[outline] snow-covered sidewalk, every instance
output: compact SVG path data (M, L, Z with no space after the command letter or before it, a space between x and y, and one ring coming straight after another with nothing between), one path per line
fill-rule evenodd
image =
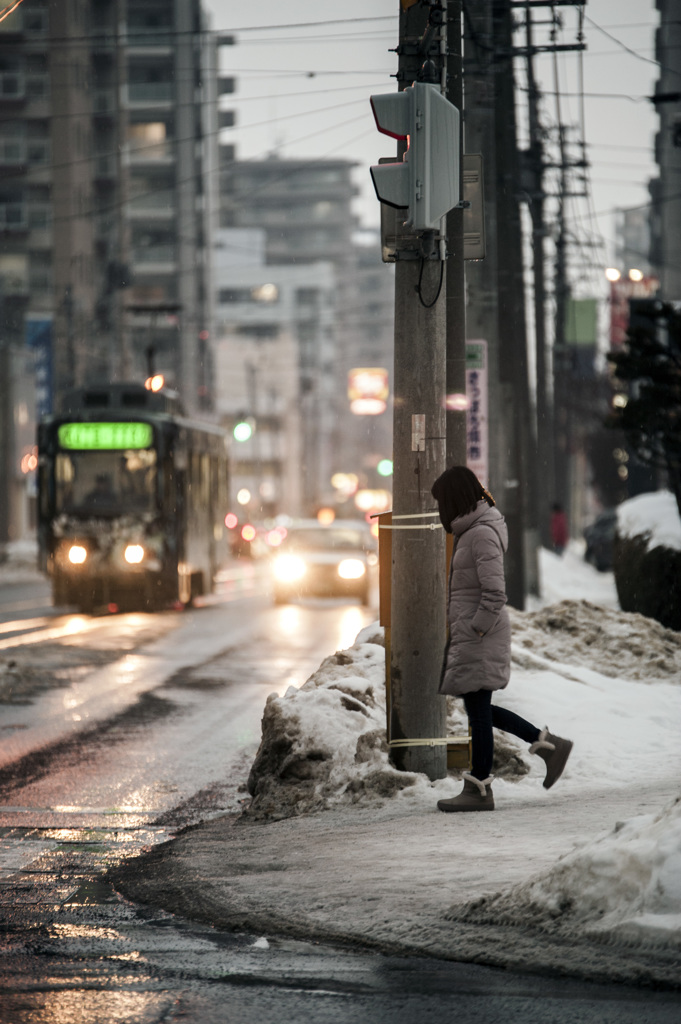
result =
M389 763L384 736L383 654L378 627L368 627L349 650L330 656L303 687L269 698L263 722L263 743L255 769L258 785L250 813L213 820L123 869L118 881L136 898L226 927L338 940L525 969L548 969L587 977L681 985L681 807L679 796L681 697L681 636L647 619L618 611L612 575L596 573L573 547L562 560L544 551L541 568L551 606L514 614L513 678L497 702L576 742L564 776L549 793L542 788L542 763L514 738L499 735L494 814L444 815L435 810L437 799L458 792L461 782L451 777L432 784L424 777L396 772ZM448 728L461 731L465 722L452 701Z

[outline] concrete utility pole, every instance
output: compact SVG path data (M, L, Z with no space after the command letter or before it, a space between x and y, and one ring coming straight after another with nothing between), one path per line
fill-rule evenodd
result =
M554 366L553 381L554 403L554 492L556 501L568 510L570 493L570 471L572 434L570 421L569 386L573 376L566 343L566 326L567 308L570 292L567 277L566 248L565 202L567 194L567 171L568 167L564 136L565 132L564 126L559 123L560 143L560 174L555 251L555 281L554 286L555 302Z
M13 476L12 455L13 427L13 391L12 360L5 316L4 293L4 280L0 274L0 477L4 482L0 499L0 565L4 559L6 545L10 539L11 510L10 509L11 481Z
M546 167L543 136L539 115L539 91L534 73L534 56L536 52L553 53L586 49L579 32L578 43L564 44L534 45L532 12L534 8L550 8L554 31L558 22L555 7L581 7L581 0L511 0L511 7L524 11L526 42L525 50L528 90L529 148L525 155L526 190L533 229L534 310L535 324L537 415L537 448L538 470L541 487L538 491L539 526L542 543L550 548L550 505L556 500L566 503L567 497L561 492L568 485L559 483L564 474L564 458L556 458L556 390L550 386L557 372L563 376L561 367L551 369L550 363L546 316L546 266L544 241L549 232L546 224L544 174ZM565 294L563 252L557 254L557 275L563 274L563 281L557 280L555 290L562 289L562 294L557 296L559 305L555 339L557 345L564 349L564 304ZM561 125L561 166L567 167ZM563 178L562 194L565 198Z
M678 301L681 297L681 74L679 70L678 56L681 48L681 13L679 0L656 0L656 6L660 13L660 26L655 35L655 57L659 64L659 75L652 100L659 118L659 128L655 140L656 159L659 167L659 176L650 185L652 202L651 215L651 258L660 281L660 296L667 301Z
M532 528L535 509L530 507L533 494L530 474L532 458L532 425L528 370L522 249L522 232L518 199L519 175L513 70L510 55L512 51L512 11L506 0L493 0L493 30L496 52L503 55L500 73L495 76L495 144L497 156L496 195L497 202L499 383L501 402L499 419L503 425L503 486L499 499L509 532L509 545L505 560L508 603L522 611L528 589L527 580L536 578L536 541Z
M542 488L539 497L539 526L542 543L546 547L551 548L549 508L555 497L553 451L553 439L554 435L552 401L549 391L549 376L546 325L546 285L544 240L546 236L544 193L544 150L539 114L539 92L534 72L534 59L532 13L529 4L525 10L526 26L526 59L528 90L529 147L527 158L529 193L529 208L532 224L532 249L533 257L536 388L537 452Z
M537 590L536 539L532 478L533 422L527 361L521 228L518 201L518 179L513 70L511 58L512 32L510 7L504 0L469 0L464 25L465 68L465 150L482 153L484 163L487 254L485 260L466 265L468 337L484 339L488 346L488 386L490 454L489 484L509 527L509 548L505 559L506 581L509 604L523 609L526 592Z
M466 313L463 238L463 208L451 210L447 216L446 311L446 396L464 395L466 391ZM463 76L461 26L462 0L448 0L446 7L447 27L447 50L445 87L447 99L463 112ZM467 460L466 411L448 404L446 415L446 466L465 465ZM463 129L459 141L460 168L463 168Z
M391 676L390 740L403 743L390 749L393 762L400 770L422 772L432 779L446 776L445 698L437 694L445 635L445 534L439 525L429 488L445 467L445 347L446 273L441 260L397 259L395 284L394 455L392 559ZM398 79L400 90L413 84L427 58L441 66L443 59L439 38L442 28L438 18L431 15L442 10L441 4L400 4L399 64Z

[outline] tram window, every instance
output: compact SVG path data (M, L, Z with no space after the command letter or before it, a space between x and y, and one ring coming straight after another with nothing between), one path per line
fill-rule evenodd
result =
M58 453L55 466L56 510L60 512L96 515L97 513L116 514L138 514L156 511L156 451L152 449L121 451L92 451Z

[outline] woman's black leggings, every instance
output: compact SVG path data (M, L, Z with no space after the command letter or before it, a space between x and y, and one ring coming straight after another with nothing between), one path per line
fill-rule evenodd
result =
M465 694L463 698L471 730L472 748L472 775L481 780L488 778L492 769L494 744L493 735L493 727L510 733L531 744L539 738L540 730L516 714L506 709L492 705L492 690L480 690Z

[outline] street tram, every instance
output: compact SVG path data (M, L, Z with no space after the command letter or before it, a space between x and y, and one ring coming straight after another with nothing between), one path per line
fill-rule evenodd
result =
M40 568L50 576L54 605L74 605L87 614L99 608L154 610L180 602L185 605L211 589L217 569L229 551L223 516L228 505L228 454L226 433L217 426L184 417L176 395L166 390L152 392L140 384L112 384L75 390L66 397L63 412L45 418L38 427L38 531Z

